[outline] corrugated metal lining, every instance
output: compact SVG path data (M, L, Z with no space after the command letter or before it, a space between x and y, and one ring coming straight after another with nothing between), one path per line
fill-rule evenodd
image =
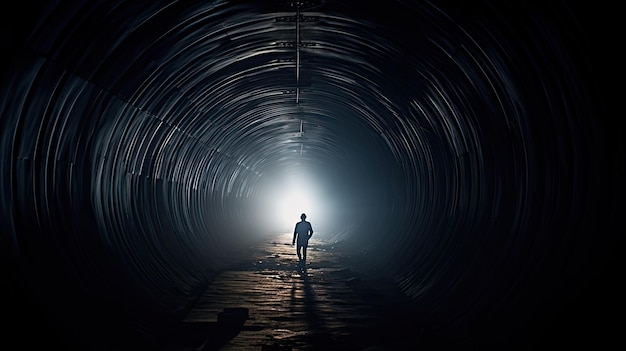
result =
M162 319L174 318L220 264L223 249L248 232L268 230L251 224L262 182L276 175L304 169L336 189L336 222L319 225L338 241L359 239L391 271L407 295L446 321L458 321L510 311L523 290L546 284L555 289L554 276L574 276L579 256L595 255L609 238L601 235L593 243L586 239L595 222L604 220L610 183L598 181L608 164L600 128L591 70L584 56L589 54L575 9L555 4L536 7L482 2L470 5L401 1L378 3L319 1L297 2L283 1L143 2L119 1L51 3L20 12L28 18L6 47L1 106L2 255L23 264L28 280L55 283L50 295L65 297L69 305L118 305L141 331Z

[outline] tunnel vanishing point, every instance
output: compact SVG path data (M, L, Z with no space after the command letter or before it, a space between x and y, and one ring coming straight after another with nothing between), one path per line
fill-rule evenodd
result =
M291 231L301 212L306 212L320 238L364 249L377 259L406 296L442 326L482 325L504 338L521 333L548 342L597 345L617 334L617 327L604 317L621 306L617 237L623 230L624 137L617 123L624 115L610 109L617 99L611 84L621 71L615 63L617 24L611 8L571 2L339 1L139 1L24 1L3 8L0 120L0 251L2 259L3 339L39 344L83 345L106 340L114 344L126 338L154 339L168 322L178 319L226 261L225 252L239 244L271 233Z

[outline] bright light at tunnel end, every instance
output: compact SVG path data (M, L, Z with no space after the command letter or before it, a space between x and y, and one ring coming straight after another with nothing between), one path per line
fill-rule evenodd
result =
M261 194L261 199L257 213L259 218L269 232L292 232L295 225L300 219L302 213L307 214L307 220L311 222L316 233L320 233L319 228L323 228L332 219L327 215L332 207L331 201L325 196L326 192L320 183L304 172L290 172L285 175L266 179Z
M302 213L306 213L310 220L316 212L314 205L316 201L315 196L315 192L308 188L295 184L291 184L285 189L284 194L279 194L275 205L276 223L282 226L291 226L299 218Z

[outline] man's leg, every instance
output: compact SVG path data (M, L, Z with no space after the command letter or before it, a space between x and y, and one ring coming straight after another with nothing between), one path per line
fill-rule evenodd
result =
M303 260L306 261L307 250L307 246L305 245L304 244L302 251L303 249Z
M302 250L302 245L299 244L301 243L297 243L297 255L300 262L302 259L301 248Z

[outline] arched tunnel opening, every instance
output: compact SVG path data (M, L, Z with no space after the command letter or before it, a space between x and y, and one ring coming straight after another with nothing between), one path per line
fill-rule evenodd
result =
M106 348L104 339L123 349L125 340L154 339L167 324L180 318L238 247L275 232L290 232L303 211L314 224L318 237L365 252L432 321L441 327L479 325L502 338L521 334L560 342L584 334L590 343L609 339L614 330L600 311L618 308L616 235L622 227L621 204L624 148L609 108L612 97L603 79L615 73L609 53L615 24L609 13L564 2L540 4L481 1L476 3L403 1L372 3L344 1L113 1L26 2L10 10L4 5L1 129L1 242L9 334L47 335L46 341Z

